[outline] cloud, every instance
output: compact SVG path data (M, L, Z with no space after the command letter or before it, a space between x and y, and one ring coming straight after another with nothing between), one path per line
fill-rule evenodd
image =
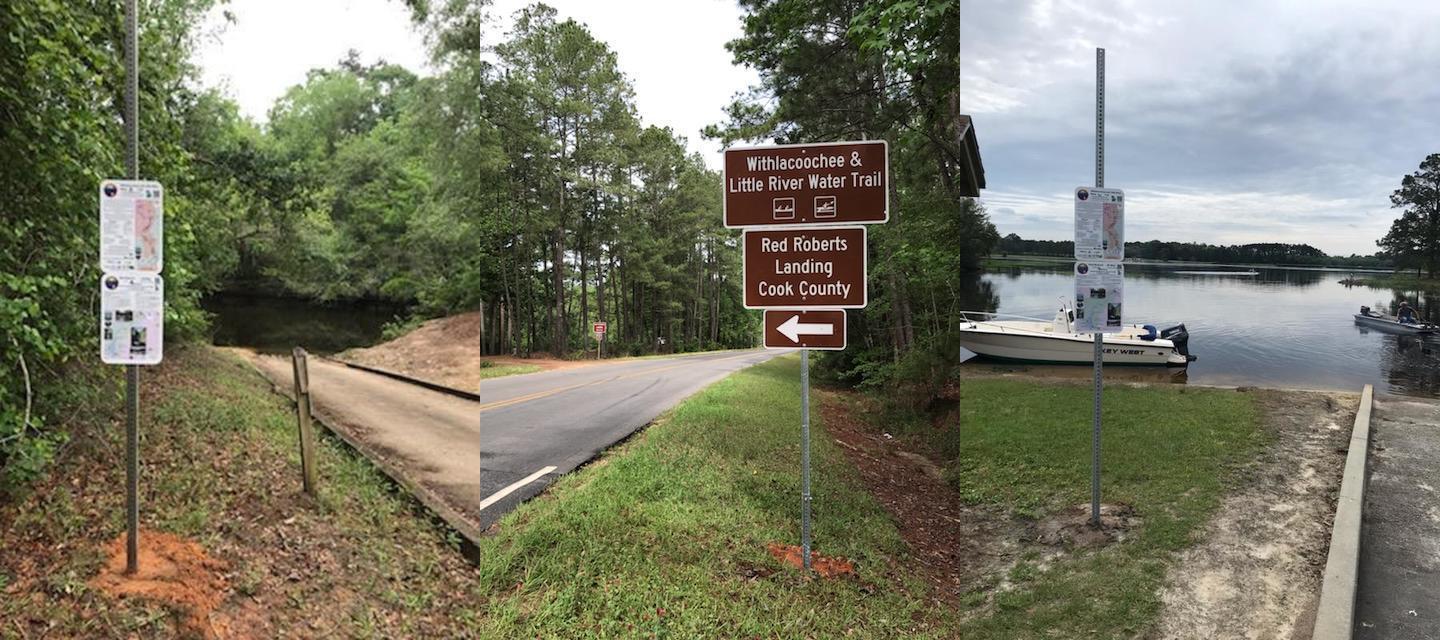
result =
M1014 215L993 215L1001 231L1059 239L1070 236L1071 189L1094 181L1094 46L1107 47L1106 184L1130 192L1127 236L1138 239L1308 242L1332 253L1371 253L1396 213L1389 209L1388 194L1427 155L1440 150L1440 41L1427 32L1440 16L1440 3L1368 3L1364 12L1337 2L1294 3L1033 1L1027 3L969 0L962 7L962 107L974 116L990 187L985 202L1014 210Z

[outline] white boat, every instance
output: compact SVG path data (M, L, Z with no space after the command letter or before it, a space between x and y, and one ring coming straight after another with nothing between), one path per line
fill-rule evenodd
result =
M1400 323L1396 317L1382 314L1373 311L1368 307L1361 307L1361 313L1354 314L1355 323L1368 327L1393 333L1406 334L1431 334L1440 332L1440 326L1428 322L1420 323Z
M1093 335L1074 332L1074 312L1063 307L1051 321L1028 317L980 312L962 312L961 345L978 355L999 360L1052 364L1088 364L1094 361ZM1102 344L1104 365L1184 366L1196 358L1188 353L1188 333L1184 324L1159 331L1153 325L1128 325L1118 333L1104 334Z

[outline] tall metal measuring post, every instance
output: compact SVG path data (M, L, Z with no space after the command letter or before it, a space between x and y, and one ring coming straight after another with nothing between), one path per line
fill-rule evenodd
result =
M126 574L134 574L138 569L138 423L139 403L138 392L140 372L140 365L128 364L126 368L126 515L127 521ZM137 0L125 0L125 56L124 61L126 73L124 119L126 138L126 175L129 180L139 180L138 67Z
M1094 389L1093 395L1092 466L1091 481L1092 487L1090 523L1097 528L1100 524L1100 490L1102 403L1103 375L1103 333L1098 331L1093 334L1094 353L1093 374ZM1105 49L1096 48L1096 77L1095 188L1104 188L1104 111Z
M801 355L802 448L802 550L804 567L807 571L811 569L811 525L810 444L809 377L809 349L801 348Z

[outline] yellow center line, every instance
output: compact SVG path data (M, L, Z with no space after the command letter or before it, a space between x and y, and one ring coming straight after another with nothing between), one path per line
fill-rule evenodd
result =
M480 411L485 411L530 401L576 389L603 383L656 373L693 364L689 358L677 364L599 379L558 388L542 391L504 400L481 404ZM746 353L733 356L712 360L704 362L716 363L757 355L753 353Z

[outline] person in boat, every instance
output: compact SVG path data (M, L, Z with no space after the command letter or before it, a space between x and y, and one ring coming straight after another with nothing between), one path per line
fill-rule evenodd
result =
M1397 321L1403 324L1416 324L1417 322L1414 309L1408 303L1408 301L1402 301L1397 311Z

